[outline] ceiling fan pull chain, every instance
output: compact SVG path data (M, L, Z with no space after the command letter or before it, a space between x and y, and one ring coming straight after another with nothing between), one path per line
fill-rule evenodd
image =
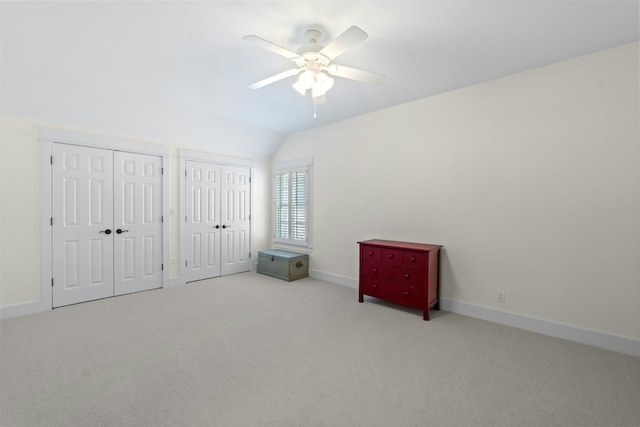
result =
M314 111L313 118L316 119L317 115L316 111L317 103L315 98L311 98L313 99Z

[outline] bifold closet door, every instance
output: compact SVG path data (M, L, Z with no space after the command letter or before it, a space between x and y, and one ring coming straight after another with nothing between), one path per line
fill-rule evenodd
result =
M162 196L161 157L128 153L96 148L54 143L52 147L52 219L53 308L71 304L162 287Z
M195 161L186 161L185 197L186 209L186 243L185 278L187 282L241 272L250 270L250 169Z

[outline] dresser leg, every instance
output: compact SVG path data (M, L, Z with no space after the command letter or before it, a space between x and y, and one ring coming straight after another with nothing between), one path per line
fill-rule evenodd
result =
M423 319L424 321L428 321L429 319L429 308L427 308L423 310Z
M440 309L440 305L439 301L434 305L433 309L434 307L434 309L439 311Z
M359 293L359 298L358 302L363 303L363 294L361 293Z

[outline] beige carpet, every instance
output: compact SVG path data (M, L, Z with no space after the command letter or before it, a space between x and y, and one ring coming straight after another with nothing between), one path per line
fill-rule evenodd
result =
M251 272L165 289L60 308L46 313L0 322L1 426L27 426L520 426L603 426L640 425L640 359L445 312L432 312L432 321L423 322L420 312L369 299L359 305L356 290L311 279L288 283Z

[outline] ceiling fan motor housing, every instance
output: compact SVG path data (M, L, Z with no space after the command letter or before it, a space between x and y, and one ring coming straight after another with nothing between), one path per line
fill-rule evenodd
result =
M298 55L300 55L304 61L304 64L298 64L301 66L308 64L310 62L316 62L322 66L326 66L330 63L330 58L318 53L325 47L317 43L317 42L321 35L320 31L312 29L305 31L305 35L308 43L300 47L297 51Z

